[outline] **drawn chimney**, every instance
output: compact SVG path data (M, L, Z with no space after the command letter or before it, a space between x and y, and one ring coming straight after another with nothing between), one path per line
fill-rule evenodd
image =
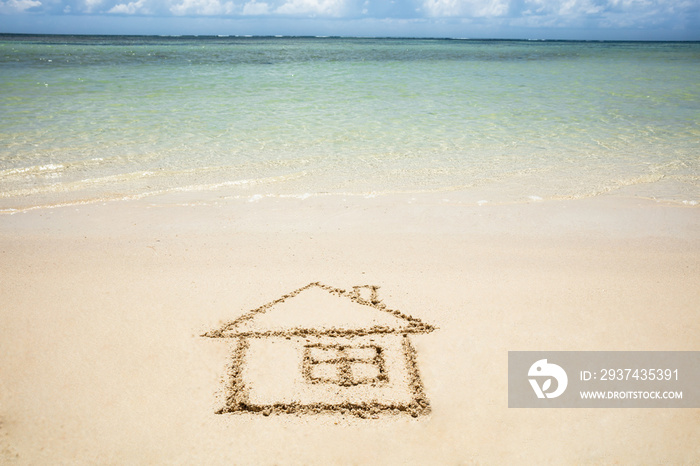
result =
M363 302L377 306L377 305L381 305L381 301L378 297L378 291L379 287L370 285L364 285L360 286L354 286L352 296L356 298L359 302Z

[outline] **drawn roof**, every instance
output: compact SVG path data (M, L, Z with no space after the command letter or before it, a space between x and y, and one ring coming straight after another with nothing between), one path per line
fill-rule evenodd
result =
M388 308L377 299L377 286L357 286L350 292L313 282L260 307L252 310L214 330L202 335L214 338L230 338L260 336L343 336L373 334L388 334L427 333L433 331L434 327L424 323L418 319ZM360 291L371 291L371 297L362 297Z

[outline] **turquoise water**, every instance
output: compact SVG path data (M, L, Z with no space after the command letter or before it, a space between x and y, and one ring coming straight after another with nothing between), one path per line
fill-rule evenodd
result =
M394 193L457 192L468 202L527 202L614 194L696 205L700 202L700 43L547 42L312 38L4 36L0 36L0 211L9 212L47 206L140 198L176 192L196 192L205 199L333 195L379 196Z

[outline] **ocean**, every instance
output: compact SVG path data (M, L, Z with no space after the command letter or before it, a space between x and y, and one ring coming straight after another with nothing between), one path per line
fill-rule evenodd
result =
M628 196L693 206L700 204L700 43L509 41L292 37L0 36L0 213L11 213L54 206L139 199L191 192L203 203L229 199L257 200L272 197L420 195L424 193L453 193L464 202L482 205L576 199L606 195Z

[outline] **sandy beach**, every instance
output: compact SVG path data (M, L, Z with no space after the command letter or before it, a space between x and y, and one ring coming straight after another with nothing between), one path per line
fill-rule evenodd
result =
M37 210L0 217L0 462L6 464L691 464L700 459L700 412L696 409L508 409L507 394L508 350L699 350L700 217L697 208L622 197L602 196L596 198L506 205L477 205L464 202L454 193L435 195L291 199L268 198L200 204L193 195ZM316 413L216 413L225 407L235 340L201 336L314 281L349 293L357 286L376 286L377 312L395 309L435 330L409 335L430 411L418 416L382 411L364 417L335 411Z

